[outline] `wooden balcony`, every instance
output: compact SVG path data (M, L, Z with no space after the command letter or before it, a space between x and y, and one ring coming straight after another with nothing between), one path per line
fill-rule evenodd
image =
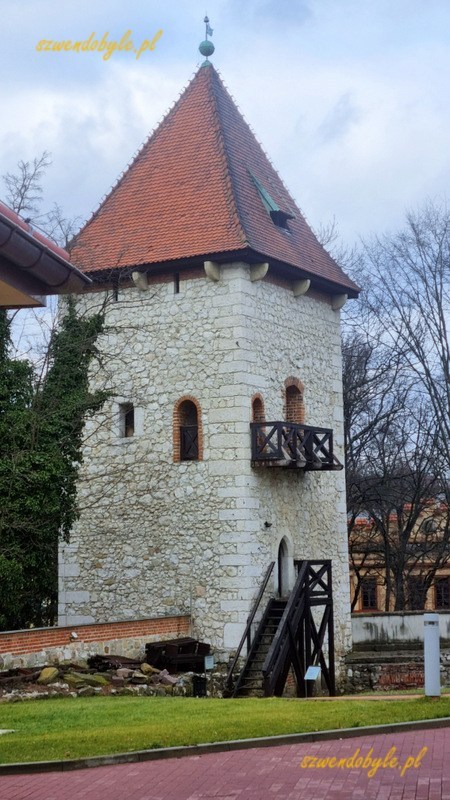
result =
M273 422L251 423L251 463L253 468L262 466L300 469L305 471L318 470L341 470L343 466L333 453L333 429L315 427L279 421Z

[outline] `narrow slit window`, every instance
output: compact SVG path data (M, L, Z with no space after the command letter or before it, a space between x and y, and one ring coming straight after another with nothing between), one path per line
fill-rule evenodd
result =
M184 461L189 460L198 460L199 456L198 429L198 414L196 406L192 401L186 400L181 404L179 412L180 417L180 460Z
M176 294L180 293L180 275L179 273L175 273L174 278L174 294Z
M134 436L135 427L134 410L134 405L131 403L127 403L120 406L120 422L121 436L125 438L129 438Z

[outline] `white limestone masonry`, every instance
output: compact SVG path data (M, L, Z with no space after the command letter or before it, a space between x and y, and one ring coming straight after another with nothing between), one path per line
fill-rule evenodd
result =
M105 331L99 341L103 364L92 369L92 388L108 388L113 395L99 414L86 422L84 460L79 488L80 516L68 544L60 546L60 624L109 621L163 614L191 613L194 633L223 650L236 648L268 563L277 558L279 543L285 536L290 558L333 558L336 645L338 659L350 646L351 633L344 483L344 472L313 472L251 467L250 430L252 396L258 391L264 397L266 420L284 419L284 381L292 375L304 383L305 424L334 428L335 453L343 461L343 443L339 311L334 311L326 297L293 294L292 288L271 281L271 270L263 280L251 281L249 266L236 262L220 267L220 281L198 276L181 280L178 295L171 280L152 284L144 292L135 286L120 290L118 302L108 301ZM174 463L172 424L174 404L184 395L193 395L201 405L203 429L203 461ZM132 401L135 407L135 436L120 438L119 404ZM95 309L104 301L104 292L80 296L79 309Z

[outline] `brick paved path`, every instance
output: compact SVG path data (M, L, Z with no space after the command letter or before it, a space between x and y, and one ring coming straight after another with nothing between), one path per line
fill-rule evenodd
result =
M373 737L357 737L347 740L236 751L133 764L125 764L72 771L30 775L0 776L0 800L153 800L320 800L450 800L450 728ZM363 768L301 768L300 763L305 756L350 758L358 747L365 757L373 746L372 758L385 757L391 747L396 747L395 755L403 766L408 756L417 757L423 747L428 747L419 768L411 767L402 778L398 769L381 767L373 778L369 778Z

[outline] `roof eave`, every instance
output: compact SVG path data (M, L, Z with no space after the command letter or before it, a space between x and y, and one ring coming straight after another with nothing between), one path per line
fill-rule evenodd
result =
M66 259L67 253L38 232L34 235L30 226L20 216L3 204L0 205L0 254L5 280L12 280L16 283L28 284L30 280L40 287L39 294L58 294L76 291L91 283L91 279Z
M116 283L121 280L131 278L131 273L135 271L147 273L152 276L165 275L175 272L181 272L188 269L203 267L204 261L211 260L221 264L229 263L235 261L243 261L250 264L255 264L264 260L268 261L273 272L289 281L295 281L303 278L311 280L311 288L331 295L346 294L352 299L358 298L361 289L348 278L349 282L335 282L294 265L271 258L249 247L240 249L206 253L189 257L154 263L146 263L99 270L86 270L86 274L90 276L94 283Z

